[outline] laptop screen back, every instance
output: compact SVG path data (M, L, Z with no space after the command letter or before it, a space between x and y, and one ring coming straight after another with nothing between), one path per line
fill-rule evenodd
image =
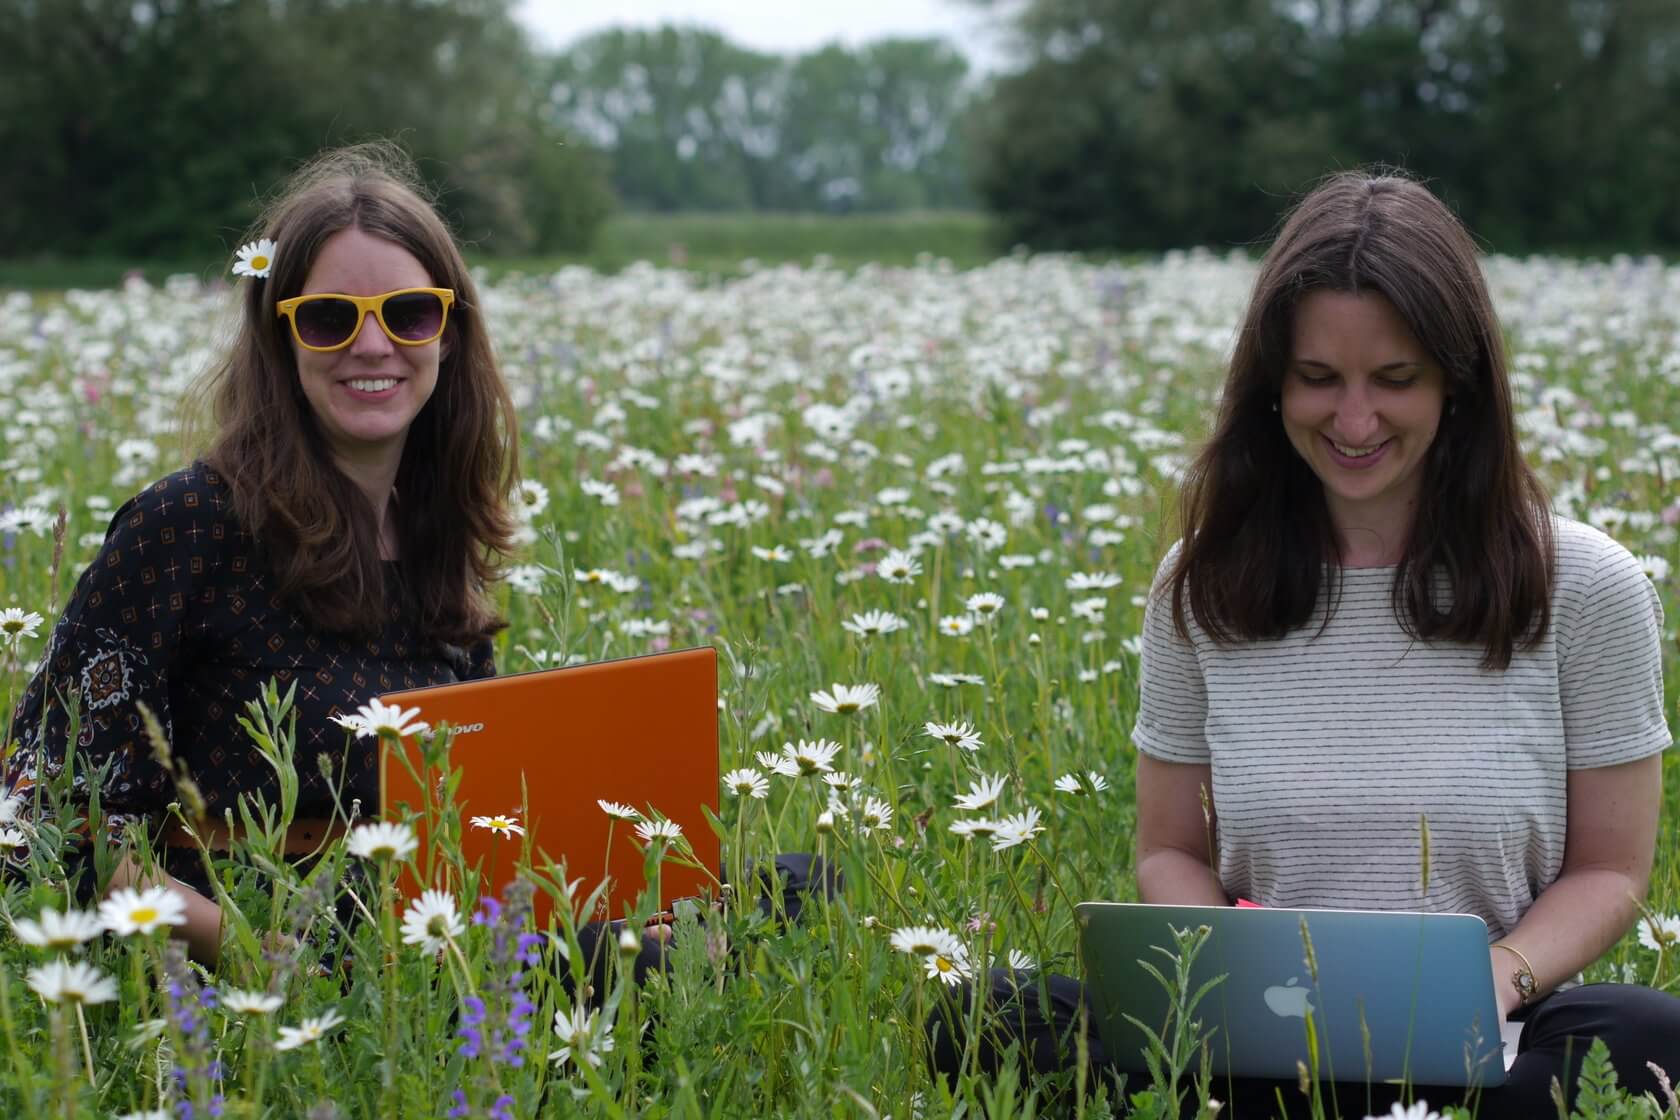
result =
M1076 907L1082 959L1101 1036L1110 1058L1120 1069L1144 1072L1145 1035L1127 1016L1161 1032L1169 1007L1163 987L1137 962L1148 961L1165 977L1173 977L1173 961L1159 950L1174 948L1172 928L1211 930L1193 965L1190 992L1221 976L1193 1012L1208 1040L1214 1074L1294 1080L1298 1061L1309 1061L1305 1015L1312 1014L1320 1079L1374 1083L1404 1078L1415 1084L1493 1087L1506 1080L1486 924L1473 915L1086 903ZM1315 968L1308 965L1308 938Z
M457 728L448 763L461 774L455 795L460 849L468 872L478 868L481 894L502 892L525 845L539 871L564 862L566 881L580 879L575 896L581 902L606 876L611 880L604 911L585 918L622 917L633 909L647 882L633 822L609 818L597 801L616 802L678 823L698 862L715 876L720 866L719 844L703 810L716 811L719 791L716 650L698 648L391 693L383 701L421 710L418 719ZM404 763L386 750L380 764L382 816L396 821L424 805L424 791ZM666 860L656 872L663 907L680 897L717 893L710 874ZM409 897L430 885L460 890L446 864L425 867L424 821L415 821L422 834L421 883L406 874L399 888ZM473 816L515 816L526 835L502 834L470 824ZM553 900L539 887L536 898L538 928L545 926ZM420 748L412 738L402 747L417 770Z

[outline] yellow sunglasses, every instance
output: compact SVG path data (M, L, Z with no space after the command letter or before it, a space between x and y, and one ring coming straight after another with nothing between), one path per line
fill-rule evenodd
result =
M296 344L313 352L332 352L348 347L357 335L366 316L371 312L385 334L396 344L412 346L428 344L441 336L456 295L451 288L405 288L367 297L333 293L316 293L277 301L277 315L289 321Z

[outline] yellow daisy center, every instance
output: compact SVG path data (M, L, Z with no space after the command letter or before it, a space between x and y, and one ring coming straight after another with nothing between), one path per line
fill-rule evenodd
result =
M251 267L258 270L269 268L270 261L267 256L258 254L252 257L250 261Z
M955 967L954 962L943 956L935 956L935 965L938 970L942 972L948 972L953 971Z
M145 924L155 921L158 917L158 912L155 908L144 907L131 911L130 920L136 924Z

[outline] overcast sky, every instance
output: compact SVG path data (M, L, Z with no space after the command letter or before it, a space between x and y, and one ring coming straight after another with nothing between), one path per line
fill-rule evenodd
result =
M543 47L561 47L580 36L609 27L626 25L649 27L670 23L710 27L744 46L775 52L803 51L837 40L852 45L887 36L938 35L955 42L978 68L993 69L1000 63L993 26L995 17L973 5L953 0L601 0L520 0L519 16Z

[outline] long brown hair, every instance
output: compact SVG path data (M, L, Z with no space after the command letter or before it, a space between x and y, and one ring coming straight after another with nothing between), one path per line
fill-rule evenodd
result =
M211 372L209 388L216 432L205 460L225 477L231 489L235 516L258 541L290 606L329 633L374 633L388 617L390 600L373 511L363 493L335 464L299 381L288 326L276 315L275 303L298 293L327 238L351 227L400 245L422 264L434 284L456 292L441 350L437 387L409 429L396 480L402 601L423 633L439 641L466 644L504 627L484 589L509 551L515 524L506 502L517 478L517 418L483 322L476 289L454 238L425 196L410 160L394 145L377 141L324 153L289 177L250 233L278 243L269 277L245 280L241 316L232 346Z
M1310 291L1378 292L1391 303L1443 372L1449 400L1425 463L1417 513L1391 588L1396 618L1413 637L1480 644L1484 669L1505 669L1515 648L1536 645L1548 629L1554 565L1550 501L1539 479L1522 457L1515 425L1502 338L1471 237L1447 207L1421 184L1399 175L1344 172L1325 180L1294 208L1263 260L1228 371L1213 433L1188 470L1178 498L1182 544L1169 578L1176 628L1188 639L1185 607L1219 644L1273 638L1308 623L1324 590L1332 610L1339 594L1339 548L1320 481L1295 451L1274 408L1291 354L1295 308ZM1434 584L1444 576L1451 598L1444 607Z

